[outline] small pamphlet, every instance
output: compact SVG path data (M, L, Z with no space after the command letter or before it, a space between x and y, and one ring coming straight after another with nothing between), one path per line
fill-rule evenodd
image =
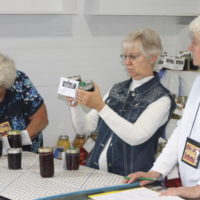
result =
M177 196L160 196L159 193L146 188L140 187L142 188L128 189L130 190L118 191L108 192L101 194L89 195L89 197L95 200L134 200L132 199L139 200L179 200L183 199Z
M73 80L66 78L62 77L61 76L58 90L58 94L60 94L64 96L75 98L76 98L76 88L78 87L79 83L79 81Z

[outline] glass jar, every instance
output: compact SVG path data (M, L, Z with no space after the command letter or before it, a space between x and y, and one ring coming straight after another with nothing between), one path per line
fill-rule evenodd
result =
M2 136L0 134L0 158L2 156L3 146Z
M79 89L92 92L93 90L94 92L94 82L91 80L83 80L85 81L81 81L79 84Z
M21 148L10 148L12 149L8 149L8 168L11 169L21 169L22 152Z
M66 164L67 170L77 170L79 169L79 165L80 153L79 148L70 148L66 150Z
M87 139L86 140L86 135L84 134L77 134L73 143L73 147L75 148L79 148L80 150L80 163L81 165L85 165L87 161L88 155L88 153L83 147Z
M86 140L86 135L84 134L77 134L73 143L73 147L78 148L84 147L82 146L85 144Z
M70 144L69 137L68 135L60 135L58 139L57 146L58 147L63 147L65 151L67 148L70 148Z
M8 132L8 140L11 148L20 148L22 147L22 143L21 132L18 130L12 130Z
M38 149L39 153L39 159L40 169L40 173L41 177L52 177L54 174L54 161L53 152L53 148L49 147L42 147Z

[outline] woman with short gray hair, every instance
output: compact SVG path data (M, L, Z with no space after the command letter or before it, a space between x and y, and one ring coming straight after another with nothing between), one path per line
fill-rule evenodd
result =
M162 50L162 47L159 35L154 30L147 28L129 33L122 42L122 50L121 59L130 77L129 79L115 84L102 99L99 88L96 83L94 92L89 92L78 89L77 94L78 104L72 104L73 98L67 98L70 103L73 123L78 133L90 133L96 129L98 130L98 134L96 142L88 161L87 166L121 175L126 175L134 171L143 170L147 171L151 168L154 161L157 147L158 139L164 132L165 127L175 107L174 101L169 91L161 85L158 74L152 70ZM85 105L92 110L88 113L84 113L79 104ZM110 78L114 78L114 71Z

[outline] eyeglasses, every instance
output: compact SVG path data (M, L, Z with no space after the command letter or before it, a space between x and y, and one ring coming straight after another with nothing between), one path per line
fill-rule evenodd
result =
M124 61L127 59L127 58L131 60L131 61L135 61L141 54L136 54L138 55L134 54L136 55L132 54L128 55L121 54L120 56L123 62Z

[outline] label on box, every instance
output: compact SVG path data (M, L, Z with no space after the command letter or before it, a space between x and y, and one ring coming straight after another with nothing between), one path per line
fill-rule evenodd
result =
M73 80L66 78L62 77L61 76L58 90L58 94L60 94L64 96L75 98L76 96L76 88L78 87L79 83L79 81Z

